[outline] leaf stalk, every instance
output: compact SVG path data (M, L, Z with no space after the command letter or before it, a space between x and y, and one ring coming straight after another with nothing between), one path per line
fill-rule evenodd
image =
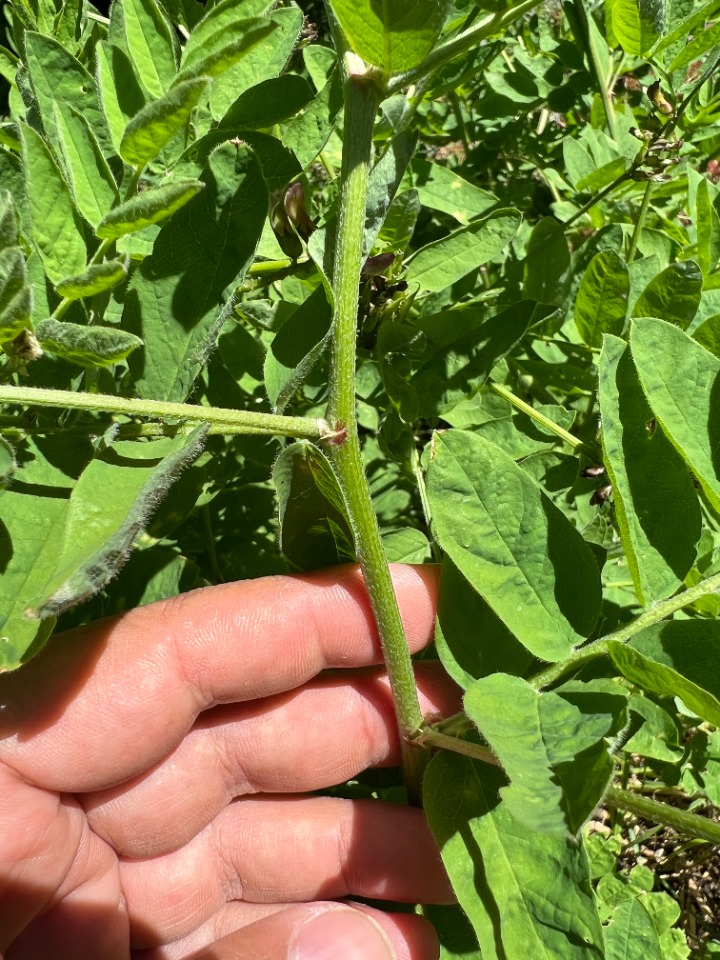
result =
M271 436L278 435L314 440L321 439L327 435L327 426L323 420L300 417L288 417L271 414L144 399L138 399L91 393L77 393L70 391L0 385L0 403L84 410L95 413L106 413L163 420L171 420L199 423L208 423L215 427L227 428L227 432Z

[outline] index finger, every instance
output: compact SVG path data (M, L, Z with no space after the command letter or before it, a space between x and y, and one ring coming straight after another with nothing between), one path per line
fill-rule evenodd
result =
M382 654L362 576L357 567L347 566L299 576L280 576L207 588L142 608L55 638L44 652L21 670L0 677L0 758L30 781L47 788L71 792L100 789L129 778L158 762L181 741L200 712L217 704L259 698L297 687L326 668L359 667L382 663ZM438 568L396 565L391 571L411 650L420 650L433 635Z

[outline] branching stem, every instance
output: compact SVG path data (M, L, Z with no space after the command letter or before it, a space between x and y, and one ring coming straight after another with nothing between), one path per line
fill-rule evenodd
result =
M338 433L338 442L328 447L343 493L355 540L356 551L366 583L380 638L393 696L402 746L405 780L411 802L419 802L426 752L410 741L421 728L422 718L411 659L361 457L355 405L355 371L358 301L369 171L372 153L372 138L375 115L382 93L375 76L353 54L345 57L346 68L342 179L332 285L334 298L333 333L328 422Z

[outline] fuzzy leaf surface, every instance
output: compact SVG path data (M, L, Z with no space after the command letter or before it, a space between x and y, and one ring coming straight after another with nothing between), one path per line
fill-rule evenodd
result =
M148 443L129 441L118 442L101 457L93 459L80 476L67 502L59 551L55 551L53 569L44 587L31 603L36 617L43 618L55 615L73 605L87 599L107 584L121 569L152 512L185 467L201 454L206 427L201 425L188 436L165 438Z
M113 239L141 230L148 226L165 220L194 198L205 187L201 181L191 180L176 180L144 191L114 208L101 222L97 229L97 235L102 238Z

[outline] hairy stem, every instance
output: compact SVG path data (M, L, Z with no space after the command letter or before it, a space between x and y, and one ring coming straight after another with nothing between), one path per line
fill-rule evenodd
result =
M409 740L420 730L422 719L412 664L362 461L357 428L355 397L355 375L357 320L360 273L363 260L363 239L374 120L381 94L375 78L353 54L346 54L345 103L342 178L333 277L334 308L330 397L327 414L329 425L337 434L337 442L328 447L341 486L354 535L357 554L367 586L389 676L403 749L403 764L409 799L418 803L426 753Z
M575 449L586 447L583 441L571 434L562 427L521 399L505 386L489 380L485 383L489 389L506 400L517 409L527 415L545 429L553 433L560 439Z
M566 659L548 667L534 676L529 682L537 689L550 686L571 670L575 670L596 657L607 655L609 641L626 642L646 628L659 622L706 595L720 591L720 574L715 574L692 587L666 600L656 604L622 628L583 647L576 650Z
M37 388L0 385L0 403L87 410L96 413L106 413L138 417L199 423L204 422L223 429L211 431L232 434L280 435L315 440L328 436L325 421L301 417L289 417L262 413L151 400L119 397L107 395Z
M605 797L604 803L611 808L628 811L636 815L671 828L686 836L703 839L715 844L720 844L720 825L714 821L638 794L632 791L611 787Z
M469 51L489 37L503 32L509 26L538 5L539 0L521 0L523 1L506 10L487 16L479 23L438 45L419 66L392 79L388 85L388 94L396 93L402 88L416 83L457 57Z
M640 208L633 230L627 256L627 262L631 263L635 258L640 237L642 232L649 207L653 186L653 181L647 181Z

